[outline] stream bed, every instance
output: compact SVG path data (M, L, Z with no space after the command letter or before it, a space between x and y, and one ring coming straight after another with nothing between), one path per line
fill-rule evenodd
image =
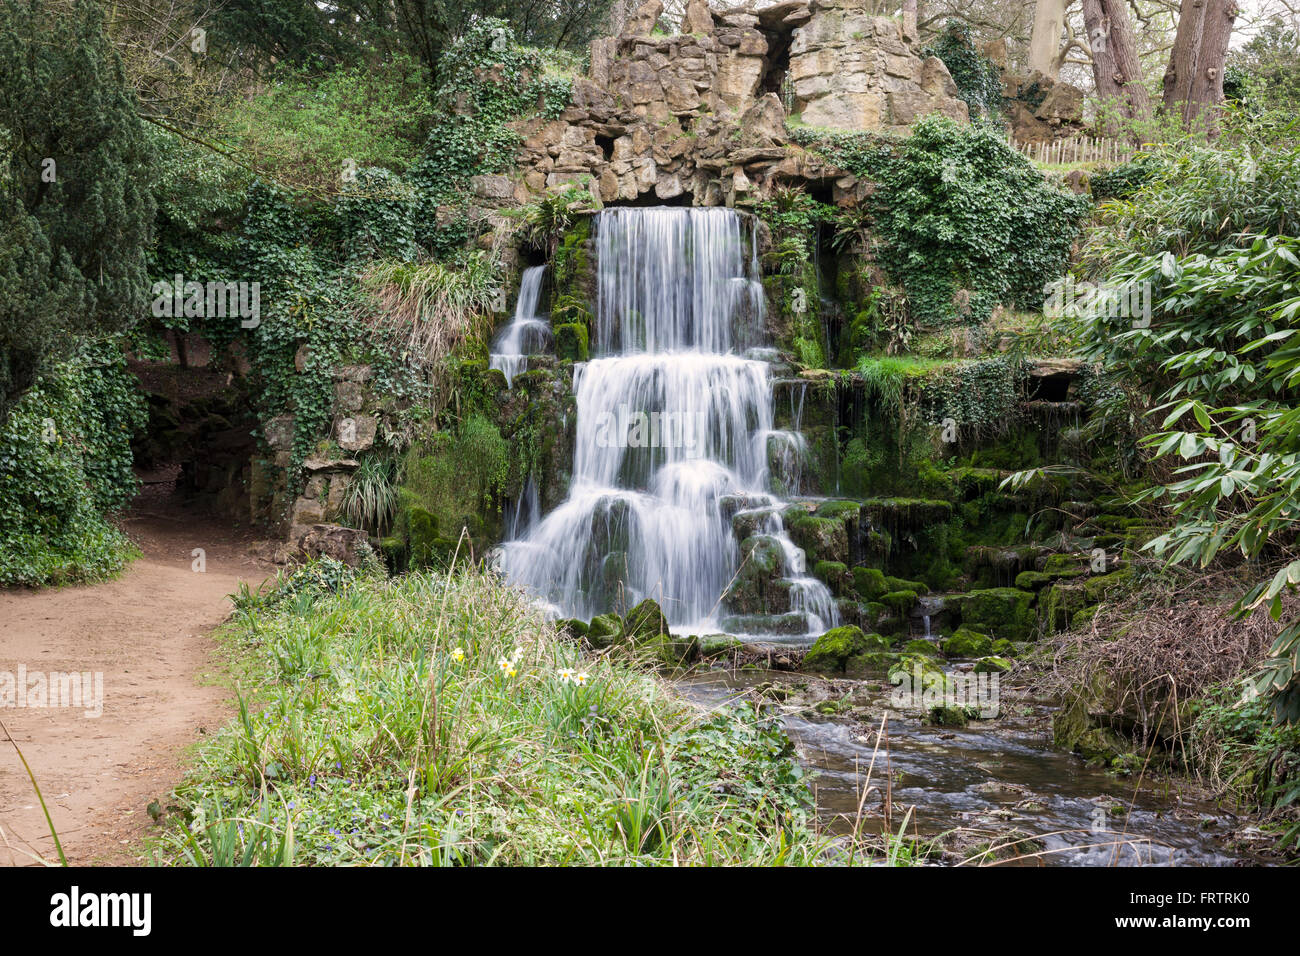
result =
M1091 768L1076 756L1052 749L1049 706L1023 698L1010 701L997 721L974 721L964 729L925 725L918 715L888 711L887 736L876 755L861 823L863 832L880 832L887 780L896 831L908 808L915 808L906 833L928 840L947 833L944 843L973 849L995 844L1008 848L998 856L1018 865L1130 866L1228 866L1265 862L1230 845L1245 822L1181 785ZM835 694L848 690L868 715L822 716L800 705L772 704L808 772L822 823L832 832L851 833L889 697L889 687L881 681L826 681ZM678 693L693 704L710 709L753 693L769 683L797 676L763 670L711 670L674 681Z

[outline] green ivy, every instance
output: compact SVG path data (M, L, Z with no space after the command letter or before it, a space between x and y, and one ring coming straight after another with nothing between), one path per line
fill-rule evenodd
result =
M921 51L924 56L936 56L945 63L958 89L960 98L968 104L972 119L983 116L997 116L1002 108L1002 84L999 68L975 46L971 26L956 19L949 21L941 35Z
M987 127L967 127L933 115L916 123L911 136L900 142L863 133L838 134L802 129L793 131L792 138L850 172L877 184L869 209L871 233L883 241L877 256L893 281L903 285L914 319L941 324L983 324L998 303L1036 310L1043 304L1045 285L1063 272L1083 218L1091 206L1087 198L1056 190L1030 163Z
M135 552L126 537L103 516L124 506L138 489L132 468L131 438L144 428L147 419L146 404L126 366L120 343L115 340L79 346L72 358L51 369L20 399L0 433L0 576L0 586L38 585L100 579L116 572Z

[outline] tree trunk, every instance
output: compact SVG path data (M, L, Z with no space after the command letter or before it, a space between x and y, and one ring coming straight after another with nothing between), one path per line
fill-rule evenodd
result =
M1234 0L1206 0L1206 6L1194 69L1183 109L1184 122L1189 129L1200 124L1211 137L1217 135L1219 127L1218 107L1223 101L1223 73L1234 22L1239 10Z
M1123 0L1083 0L1083 12L1093 64L1097 96L1115 108L1123 119L1142 120L1149 118L1151 108L1149 95L1142 83L1141 69L1126 6ZM1112 122L1110 132L1114 135L1120 133L1117 123ZM1137 131L1130 130L1128 136L1137 137Z
M1177 104L1185 104L1188 100L1204 23L1207 0L1183 0L1169 63L1163 78L1163 104L1166 111L1172 112Z
M1056 80L1060 67L1059 53L1066 12L1071 0L1037 0L1030 42L1028 65L1031 73L1036 71Z

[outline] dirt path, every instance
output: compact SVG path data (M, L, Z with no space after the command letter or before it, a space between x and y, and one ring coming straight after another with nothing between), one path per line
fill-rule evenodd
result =
M243 536L224 523L167 512L136 511L123 525L144 553L119 579L96 585L36 591L0 591L0 672L16 675L25 666L30 687L33 672L103 672L103 715L91 718L79 707L0 708L0 718L19 744L40 785L70 863L130 863L138 859L140 841L152 823L145 807L155 798L163 799L182 776L184 748L219 728L232 713L227 690L198 682L212 667L210 630L226 618L231 608L226 598L244 580L256 585L273 569L250 553L251 536ZM57 859L40 807L11 745L0 738L0 866L33 864L33 853L48 860ZM206 571L198 574L192 567L196 547L205 551Z

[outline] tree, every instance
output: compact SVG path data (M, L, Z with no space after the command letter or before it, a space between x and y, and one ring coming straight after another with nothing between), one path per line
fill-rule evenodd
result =
M1093 73L1098 97L1114 105L1125 119L1145 119L1151 112L1149 96L1142 80L1142 73L1127 9L1122 0L1083 0L1083 13L1093 64Z
M0 425L46 361L66 352L79 336L124 330L143 310L147 288L146 253L151 241L154 206L149 186L151 169L147 141L119 60L104 33L101 14L93 4L80 0L66 17L51 17L44 0L0 0Z
M1061 38L1071 0L1039 0L1036 4L1029 53L1029 68L1031 72L1039 72L1054 79L1058 76L1062 60Z
M1223 101L1223 76L1228 48L1234 22L1239 12L1234 0L1185 0L1168 66L1163 81L1163 104L1167 113L1181 116L1184 124L1190 128L1201 121L1211 133L1217 130L1217 117L1211 108Z

